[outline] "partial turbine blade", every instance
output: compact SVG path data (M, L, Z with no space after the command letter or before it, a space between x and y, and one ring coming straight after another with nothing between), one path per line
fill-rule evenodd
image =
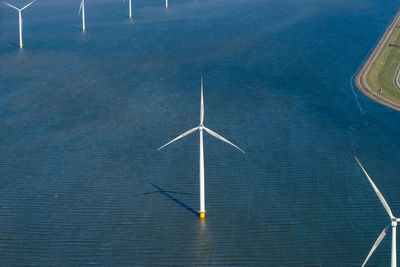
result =
M376 249L384 238L386 234L388 229L389 229L390 225L386 227L379 236L377 240L375 242L373 246L365 260L363 264L362 263L362 267L364 267L367 262L370 258Z
M21 10L16 7L12 5L5 2L1 2L4 4L19 11Z
M229 141L218 134L207 128L203 126L204 129L211 135L231 145L236 148L243 153L245 153L245 151L244 151L240 148Z
M200 122L201 126L203 124L204 116L204 108L203 93L203 77L201 77L201 97L200 112Z
M37 0L33 0L33 1L26 5L22 8L21 7L21 11L28 7L36 1Z
M157 149L158 150L160 150L166 146L186 136L192 133L197 130L198 130L198 127L196 127L192 129L187 131L184 133L180 135L174 139Z
M381 202L387 212L390 217L390 218L394 218L394 217L389 206L381 193L372 180L356 156L355 158L356 160L359 165L368 179L373 188Z
M78 13L78 17L81 13L83 3L83 1L81 1L80 7Z

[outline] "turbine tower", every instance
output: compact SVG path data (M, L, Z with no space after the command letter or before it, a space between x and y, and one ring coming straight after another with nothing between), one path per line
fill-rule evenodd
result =
M129 17L131 20L132 16L132 7L131 0L129 0ZM125 3L125 0L122 1Z
M388 214L390 218L390 221L387 227L383 229L382 233L380 234L369 253L362 266L363 267L365 266L367 262L374 252L386 235L387 232L391 225L392 229L392 239L391 262L391 267L397 267L397 258L396 254L397 250L396 243L396 230L397 224L400 220L399 218L394 217L389 206L383 196L370 177L356 156L355 158L356 160L359 165L363 171L365 175L369 181L374 190L383 206Z
M166 8L168 8L168 0L166 0L165 5L166 3Z
M129 0L129 16L130 20L132 17L132 7L131 0Z
M204 160L203 137L203 130L204 130L211 135L229 144L237 149L243 153L246 153L237 146L232 143L213 131L207 128L203 125L204 115L203 87L203 79L201 76L201 92L200 115L200 124L194 128L189 130L157 149L160 150L170 144L198 130L200 134L200 154L199 167L200 189L200 208L199 213L201 219L204 219L206 211L205 208L205 197L204 174Z
M85 5L84 0L81 0L81 2L79 10L78 15L82 12L82 29L84 33L85 31Z
M8 6L12 8L17 10L19 15L19 37L20 47L22 50L23 46L22 35L23 27L22 20L22 16L21 12L36 1L37 0L33 0L33 1L23 7L24 8L19 9L16 7L10 4L3 2L1 2Z

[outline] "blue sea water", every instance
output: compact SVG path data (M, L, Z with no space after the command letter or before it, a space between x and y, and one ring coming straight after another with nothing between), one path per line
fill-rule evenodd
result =
M127 1L86 1L86 33L81 32L81 19L78 15L79 1L58 1L42 0L23 11L24 33L24 50L18 48L18 12L2 4L0 11L0 266L78 266L83 265L118 266L198 265L211 266L360 266L389 218L354 159L356 154L387 200L395 216L400 216L400 140L400 113L374 102L358 91L354 84L354 76L396 14L399 2L394 0L170 0L168 10L160 0L133 1L133 20L129 21ZM209 135L205 135L206 219L203 223L195 214L199 206L198 161L198 134L193 134L159 151L158 147L199 123L200 76L204 77L205 125L244 149L244 155ZM369 266L388 266L390 262L390 233L371 258ZM15 6L24 6L26 1L10 0Z

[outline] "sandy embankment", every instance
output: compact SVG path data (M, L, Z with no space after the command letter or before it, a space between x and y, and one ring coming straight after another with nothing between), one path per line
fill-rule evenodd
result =
M368 58L358 74L357 75L355 80L356 84L360 91L372 99L380 103L400 111L400 105L390 100L383 97L371 88L369 86L366 81L366 77L371 67L384 46L387 40L400 19L400 13L399 11L393 21L384 34L371 54Z

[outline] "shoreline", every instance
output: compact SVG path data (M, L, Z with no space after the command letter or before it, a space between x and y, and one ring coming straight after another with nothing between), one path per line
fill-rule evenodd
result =
M388 99L383 97L376 92L370 87L366 81L366 77L372 65L381 51L390 35L397 24L400 18L400 10L396 15L394 19L385 32L372 52L355 78L355 82L358 89L367 96L373 100L379 103L387 106L396 110L400 111L400 104L394 102Z

